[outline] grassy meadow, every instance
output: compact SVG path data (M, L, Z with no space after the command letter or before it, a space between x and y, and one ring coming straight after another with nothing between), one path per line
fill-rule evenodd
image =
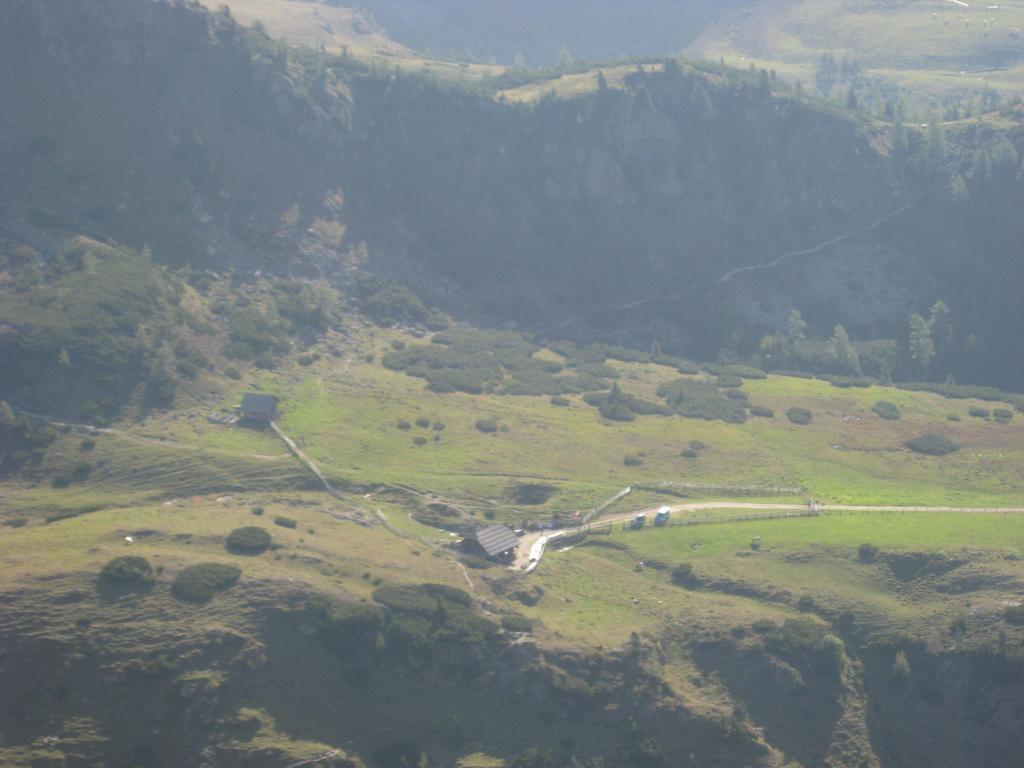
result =
M907 0L882 5L841 0L818 2L770 2L751 9L749 13L730 15L708 29L686 52L694 58L724 59L727 64L745 68L751 61L764 68L773 68L786 77L812 84L822 53L851 56L873 75L926 95L936 96L980 91L985 85L1008 92L1019 91L1024 71L1019 55L1011 55L1005 66L986 62L1005 60L1007 52L1019 51L1019 34L1024 25L1024 2L1013 0L995 6L971 3L969 7L945 0Z

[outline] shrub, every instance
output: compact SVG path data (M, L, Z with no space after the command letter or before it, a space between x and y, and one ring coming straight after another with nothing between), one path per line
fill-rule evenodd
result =
M555 406L562 407L568 407L571 405L571 401L567 398L562 396L555 396L551 398L550 403Z
M872 407L872 411L878 415L882 419L895 421L901 419L901 413L899 408L896 404L886 401L878 401Z
M501 625L503 629L510 632L525 633L530 633L533 629L533 621L527 617L518 614L505 616L501 617Z
M909 661L906 655L903 651L898 651L895 656L891 670L891 675L894 681L901 682L909 678L911 671Z
M864 543L859 546L858 551L858 559L862 562L873 562L877 557L880 551L878 547L869 543Z
M696 375L700 373L701 369L698 364L684 360L680 360L676 366L677 372L683 375Z
M951 414L947 416L947 420L951 422L962 422L962 417L956 414Z
M750 415L754 417L766 418L770 419L775 417L775 413L771 408L760 406L750 406Z
M260 506L256 506L251 509L251 514L255 516L262 516L264 513L264 507Z
M714 376L734 376L749 379L763 379L767 378L767 374L762 370L751 366L739 365L727 365L705 364L703 367L708 373Z
M968 415L975 418L987 419L990 415L990 411L985 408L975 406L968 409Z
M172 583L172 593L180 599L195 602L204 602L212 598L216 593L227 589L240 579L241 570L234 566L218 563L203 563L187 567L179 573Z
M430 427L431 423L430 419L426 417L418 417L415 422L417 427L426 429Z
M737 376L725 375L717 376L716 382L717 386L724 389L739 388L743 386L743 379Z
M150 582L154 579L150 563L144 558L136 556L121 556L108 561L101 569L100 576L104 581L123 584L137 584Z
M624 466L631 467L635 467L643 465L643 459L639 456L635 454L625 454L623 461Z
M993 409L993 416L998 423L1010 423L1013 418L1013 412L1007 409L1001 408Z
M236 367L232 366L228 366L225 370L224 373L227 378L234 380L240 380L242 377L241 371Z
M439 421L435 421L432 425L432 429L436 432L440 432L445 430L446 426L444 422Z
M733 400L742 401L746 401L749 399L747 393L739 389L730 389L725 392L727 398Z
M492 568L495 564L494 562L484 558L467 554L460 557L461 562L468 567L477 570L486 570Z
M804 593L806 594L801 595L797 602L798 609L802 611L811 611L815 606L815 601L812 595Z
M786 413L787 417L791 423L798 425L807 425L811 423L813 417L811 412L805 408L797 407L791 407Z
M691 460L699 458L700 455L698 451L691 449L686 449L682 451L681 456L684 458L691 459Z
M418 447L422 447L426 445L428 441L426 437L420 436L415 436L413 440L414 445Z
M1008 622L1015 625L1024 625L1024 605L1020 605L1007 608L1004 612L1004 619Z
M689 448L695 451L701 451L705 450L710 447L701 441L697 440L693 440L688 443Z
M475 427L478 431L487 434L498 432L498 424L497 419L493 417L483 418L476 420Z
M264 528L253 526L235 528L228 536L226 540L226 546L229 551L248 554L262 553L270 547L272 542L270 534Z
M79 447L81 451L86 452L91 451L95 448L96 444L95 440L91 438L87 438L82 440Z
M393 350L399 351L403 350L407 347L404 341L399 339L392 340L390 345Z
M399 430L406 431L410 430L412 425L407 420L401 419L396 424L396 426Z
M693 566L689 563L681 563L674 567L671 574L672 583L679 585L684 585L690 582L693 578Z
M956 452L960 450L961 446L945 436L929 433L907 441L906 447L916 453L934 456L945 456Z
M296 529L298 524L296 520L283 516L275 516L274 521L275 525L290 529Z

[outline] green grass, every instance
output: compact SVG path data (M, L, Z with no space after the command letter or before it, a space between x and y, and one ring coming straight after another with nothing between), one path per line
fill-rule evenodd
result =
M815 518L783 519L689 527L681 526L624 533L616 531L610 539L623 542L639 554L668 561L705 559L748 549L753 536L763 536L763 546L789 550L808 548L854 552L861 543L871 543L886 549L952 552L963 549L992 549L1016 553L1024 548L1024 515L1012 513L929 513L907 512L876 513L858 512L834 512ZM722 510L721 516L736 515L737 510Z
M629 424L609 424L575 396L569 409L551 406L549 398L430 393L420 381L363 361L361 356L346 364L344 374L335 376L330 370L291 389L267 385L284 396L282 425L331 476L359 485L393 482L460 498L473 494L499 501L499 514L513 514L505 493L511 483L523 481L551 483L560 491L546 506L525 512L570 511L591 507L630 483L672 480L700 484L801 486L821 501L843 503L978 506L1014 505L1024 489L1024 436L1021 425L946 421L948 413L966 411L974 401L948 401L936 395L885 388L838 389L824 382L776 376L744 383L752 403L774 408L775 419L752 419L742 426L673 417L644 416ZM659 384L676 375L665 366L616 363L624 390L652 398ZM904 448L906 440L925 431L947 434L965 447L959 455L937 459L915 456ZM394 426L400 418L413 422L422 416L447 423L440 443L417 447L412 439L419 430L401 431ZM898 422L883 421L870 409L880 398L896 403L905 416ZM811 426L795 427L779 415L794 406L808 408L815 415ZM509 431L483 435L474 426L477 419L496 417ZM711 446L694 461L679 454L694 439ZM642 455L639 467L622 466L626 454ZM379 357L391 336L371 342Z

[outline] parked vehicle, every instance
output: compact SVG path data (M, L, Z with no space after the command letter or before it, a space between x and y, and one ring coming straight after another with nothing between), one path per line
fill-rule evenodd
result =
M661 526L666 525L669 521L671 513L671 508L667 506L664 506L657 511L655 516L654 523L657 526Z
M633 518L630 523L630 529L640 529L644 527L646 523L646 514L640 513Z

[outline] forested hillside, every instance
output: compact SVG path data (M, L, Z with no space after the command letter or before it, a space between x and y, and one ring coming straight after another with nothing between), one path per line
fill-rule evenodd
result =
M151 250L158 263L350 278L353 269L375 271L404 283L444 309L492 323L515 321L543 335L607 340L701 357L754 358L764 336L783 331L794 308L804 313L810 337L826 341L840 322L856 342L885 341L887 351L867 371L1022 387L1010 360L1019 355L1024 319L1012 287L1020 282L1021 137L1012 108L984 119L917 127L823 104L767 73L655 61L608 84L600 70L583 71L594 87L578 94L513 103L500 97L522 74L484 85L463 87L289 48L238 26L227 14L167 3L104 5L17 2L4 6L3 66L26 75L3 82L3 222L12 243L23 242L52 257L62 235L81 234ZM927 316L937 299L946 303L952 324L939 359L920 361L910 353L911 316ZM858 368L831 361L817 367L856 376Z

